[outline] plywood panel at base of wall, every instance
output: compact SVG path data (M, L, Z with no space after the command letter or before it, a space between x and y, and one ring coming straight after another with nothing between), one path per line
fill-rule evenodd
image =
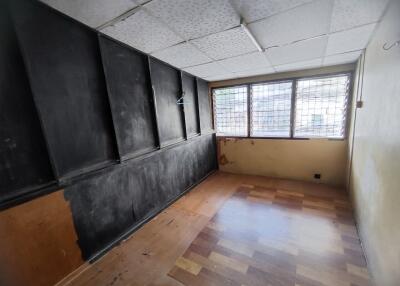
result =
M18 206L0 212L0 285L14 286L27 285L52 285L61 279L66 275L84 263L81 257L81 252L77 243L77 236L74 228L71 211L68 203L64 198L64 191L61 190Z
M242 174L248 174L290 179L319 182L335 186L343 187L345 184L345 174L347 159L347 141L331 140L322 139L304 140L256 139L226 139L218 138L219 164L220 171ZM316 173L321 174L321 180L313 179Z

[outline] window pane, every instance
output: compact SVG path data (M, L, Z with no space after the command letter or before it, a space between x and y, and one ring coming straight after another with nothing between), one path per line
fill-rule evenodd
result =
M316 137L343 138L345 134L345 127L349 88L349 75L340 75L340 76L306 79L297 81L295 120L295 137Z
M290 137L290 121L291 107L292 81L289 82L280 82L264 84L258 84L252 85L251 100L251 136L258 137Z
M214 101L214 119L216 131L218 136L247 136L247 86L239 86L237 87L214 89L213 99Z

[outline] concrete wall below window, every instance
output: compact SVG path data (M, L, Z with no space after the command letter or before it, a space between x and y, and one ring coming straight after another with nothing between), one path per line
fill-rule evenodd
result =
M286 178L306 181L319 182L340 187L345 187L345 181L347 156L346 152L347 148L347 141L341 141L321 139L303 140L255 139L225 139L221 138L218 140L219 162L219 166L220 170L233 173L259 175L280 178ZM314 174L321 174L321 179L314 179Z

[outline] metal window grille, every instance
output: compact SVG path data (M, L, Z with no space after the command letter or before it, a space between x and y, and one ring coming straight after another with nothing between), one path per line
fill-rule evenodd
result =
M295 122L294 137L316 137L339 138L344 138L345 134L350 82L350 75L340 75L338 76L302 79L297 81L295 115Z
M237 87L222 88L214 89L213 94L214 118L215 128L218 136L247 136L248 125L247 106L248 108L247 95L247 86L235 86Z
M251 86L251 98L250 102L251 106L250 108L251 112L251 136L258 137L290 137L291 100L292 92L292 81L287 81L285 82L278 82L262 84L255 84Z

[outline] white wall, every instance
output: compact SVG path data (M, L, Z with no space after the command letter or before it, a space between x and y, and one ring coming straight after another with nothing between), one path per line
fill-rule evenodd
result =
M351 194L355 205L356 215L360 233L371 271L378 285L391 286L400 286L400 46L394 47L389 51L385 51L382 47L386 42L390 44L400 39L400 0L392 0L365 53L365 65L363 75L361 79L359 94L364 104L362 108L357 110L355 116L354 141L350 142L350 151L353 143L353 153L350 178L349 182Z

